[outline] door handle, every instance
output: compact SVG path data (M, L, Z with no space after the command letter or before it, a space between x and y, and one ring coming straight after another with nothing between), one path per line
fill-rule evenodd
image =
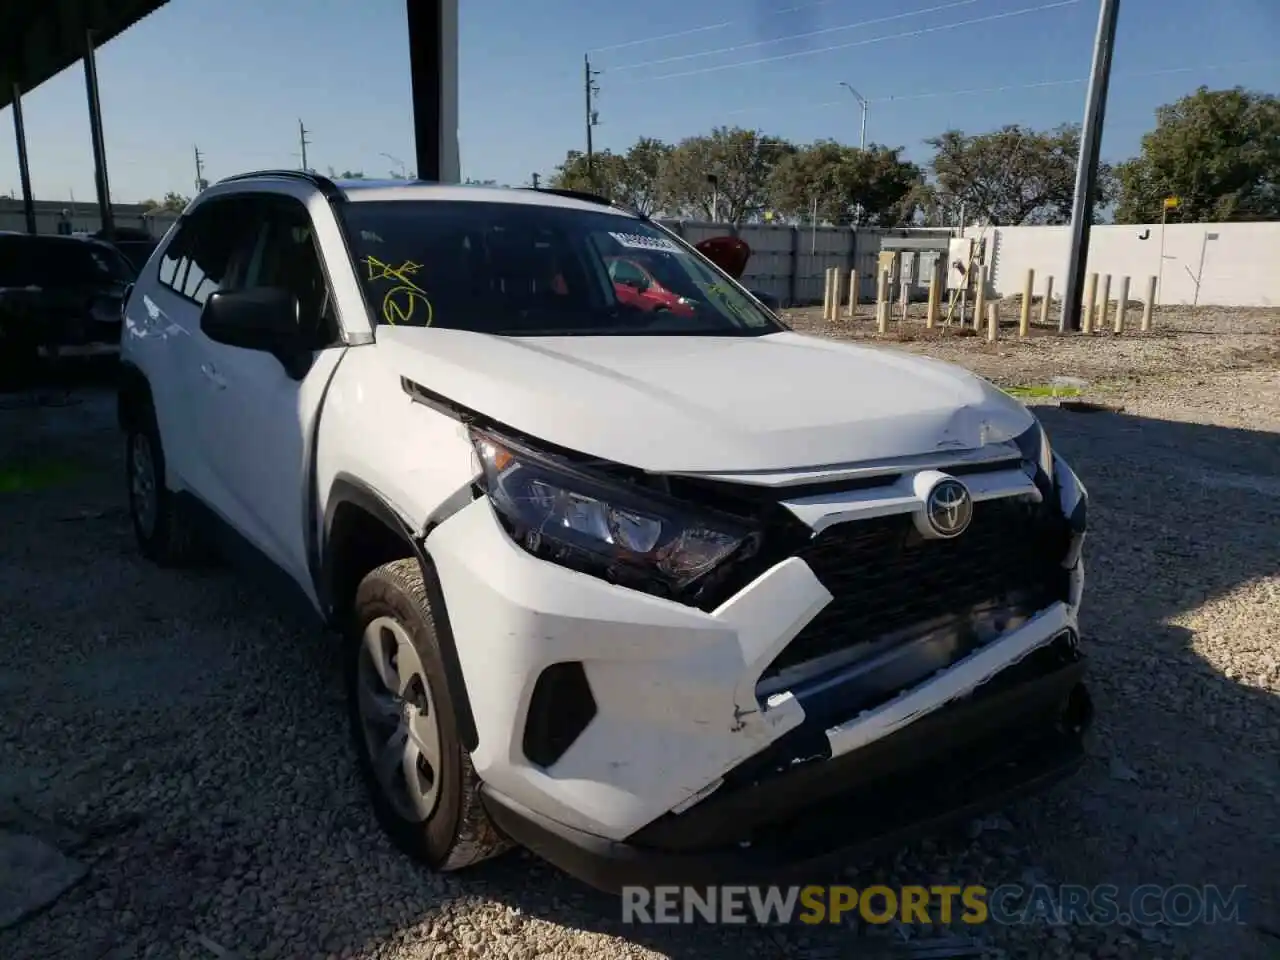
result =
M227 382L216 369L212 363L206 362L201 365L201 371L206 378L210 381L219 389L226 389Z

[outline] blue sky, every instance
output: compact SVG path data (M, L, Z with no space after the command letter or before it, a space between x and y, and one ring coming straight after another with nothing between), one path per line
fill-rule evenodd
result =
M600 89L596 146L623 149L640 134L675 140L723 124L736 124L800 141L831 137L857 143L859 114L855 99L838 84L846 80L870 100L868 140L906 147L912 159L928 159L922 140L950 126L977 133L1010 122L1042 127L1080 120L1086 84L1058 82L1087 76L1097 20L1098 0L1056 0L1057 6L1019 14L1055 0L915 0L893 5L863 0L650 0L630 3L578 0L462 0L460 18L460 136L464 176L525 184L534 170L548 175L569 148L583 147L582 57L591 49ZM395 165L384 153L414 164L404 0L174 0L98 52L110 185L117 201L193 191L193 145L199 144L210 180L246 169L298 165L298 118L309 128L309 164L383 175ZM1135 151L1158 106L1204 84L1280 91L1280 4L1273 0L1123 0L1103 157L1116 160ZM92 158L82 70L75 66L24 98L34 189L40 199L93 200ZM7 109L0 118L0 194L19 189L12 121Z

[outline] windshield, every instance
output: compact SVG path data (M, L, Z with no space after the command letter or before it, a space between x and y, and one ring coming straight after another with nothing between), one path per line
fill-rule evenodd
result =
M615 213L528 203L424 200L352 202L340 208L355 262L372 315L379 324L431 326L513 336L686 334L690 335L751 336L781 331L779 324L712 265L652 224Z

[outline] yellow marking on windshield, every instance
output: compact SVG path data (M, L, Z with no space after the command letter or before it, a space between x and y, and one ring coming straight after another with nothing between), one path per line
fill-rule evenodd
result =
M737 318L750 326L755 322L745 312L731 295L731 289L721 284L717 283L706 286L707 293L711 295L731 313Z
M420 306L425 306L426 316L423 326L430 326L434 318L433 308L425 290L409 278L422 269L422 265L408 259L398 266L390 265L373 256L369 256L365 258L369 281L388 280L397 281L383 296L381 311L385 322L390 325L412 322Z

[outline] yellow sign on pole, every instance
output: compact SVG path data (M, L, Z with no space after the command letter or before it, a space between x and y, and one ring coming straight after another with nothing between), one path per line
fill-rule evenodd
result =
M1177 208L1180 204L1180 198L1171 196L1166 198L1164 201L1164 207L1167 209Z

